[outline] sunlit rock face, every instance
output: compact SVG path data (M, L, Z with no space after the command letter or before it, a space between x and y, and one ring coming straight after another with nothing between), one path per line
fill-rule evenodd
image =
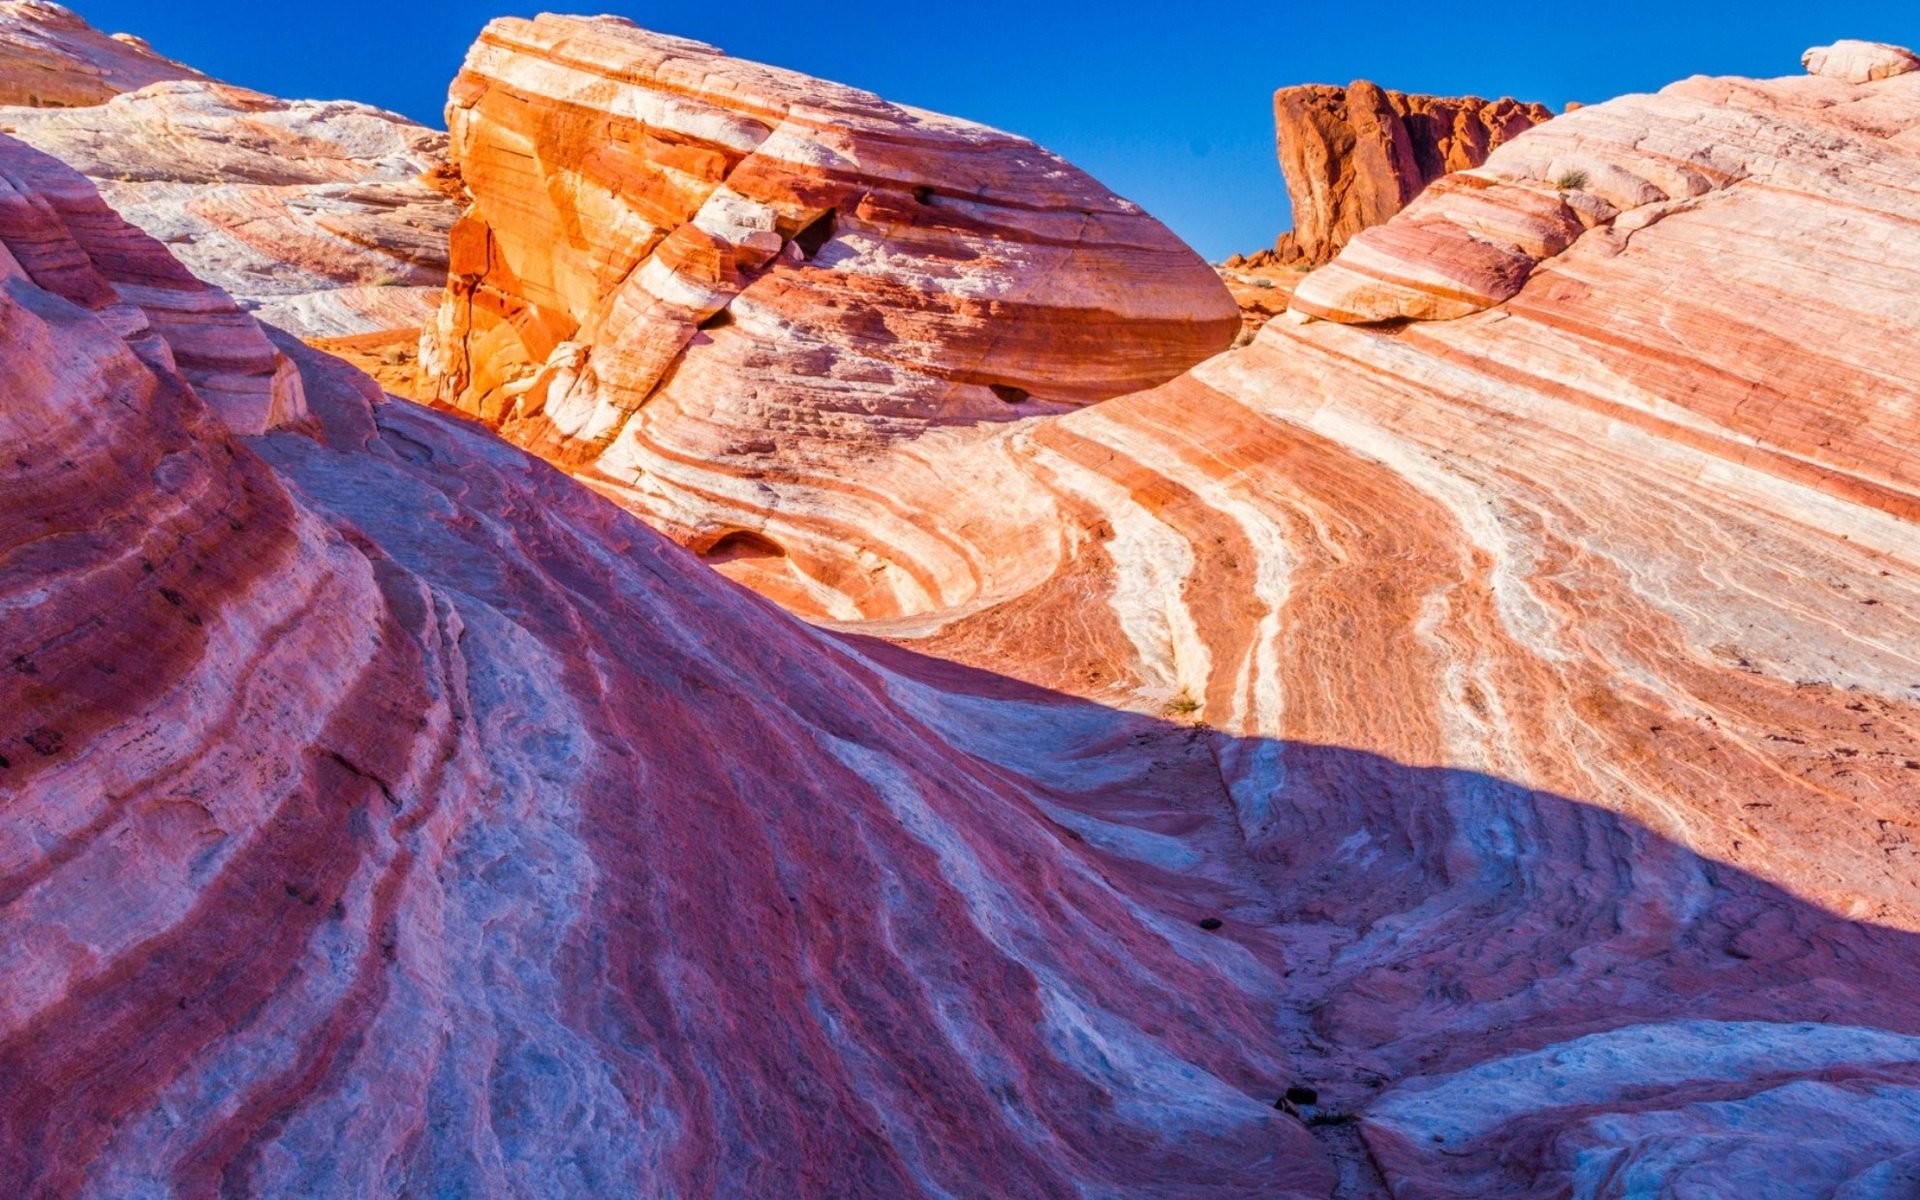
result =
M1066 408L1160 383L1230 343L1238 328L1234 304L1214 273L1162 225L1063 161L1021 139L604 19L496 20L472 49L448 107L453 156L474 202L453 236L452 283L422 365L438 377L438 398L503 430L698 548L750 536L752 553L819 557L885 502L833 487L860 458L939 432ZM876 606L906 606L923 587L910 566L849 558L819 567L865 583Z
M1400 93L1363 80L1346 86L1306 85L1281 88L1273 97L1278 155L1292 207L1294 228L1279 239L1274 252L1281 262L1314 266L1328 261L1359 231L1384 223L1441 176L1481 165L1492 150L1553 115L1542 104Z
M1697 80L1555 118L1374 232L1400 236L1430 205L1482 239L1522 227L1539 202L1597 213L1659 180L1698 194L1570 228L1484 310L1452 320L1365 326L1283 319L1163 388L954 440L951 453L879 461L847 482L918 518L863 529L874 555L950 564L968 599L862 628L1038 686L1210 726L1246 872L1265 931L1289 949L1287 992L1340 1059L1335 1106L1399 1195L1736 1195L1755 1178L1777 1179L1784 1195L1899 1194L1917 1147L1912 999L1881 990L1913 972L1920 915L1920 425L1920 309L1920 74L1854 85L1827 78ZM719 568L793 604L826 594L825 615L860 616L857 594L791 578L795 562L740 557ZM1518 161L1586 170L1583 188L1479 186ZM1460 269L1451 235L1397 243L1414 281Z
M43 155L0 141L0 1124L0 1179L19 1195L1053 1197L1903 1196L1920 1166L1920 660L1912 263L1920 262L1919 103L1908 73L1877 80L1689 81L1709 112L1643 128L1638 173L1771 128L1794 164L1814 139L1845 170L1729 180L1652 222L1584 224L1504 297L1455 320L1372 325L1276 318L1252 342L1150 389L1018 420L913 424L878 399L837 419L915 428L761 493L770 518L706 543L709 563L800 610L859 621L855 631L810 627L729 583L614 505L471 423L393 402L350 368L256 327ZM759 344L775 380L839 364L797 333ZM568 53L637 35L586 21ZM781 553L786 530L811 530L818 554ZM838 566L867 553L882 586Z
M444 136L380 109L348 102L286 101L202 79L154 84L91 107L50 110L0 109L0 127L91 176L114 209L168 246L196 275L223 288L263 319L302 337L333 337L420 328L436 305L445 281L447 234L458 212L457 183L444 173Z
M1849 83L1836 66L1849 43L1807 52L1810 76L1761 82L1695 77L1653 95L1631 96L1572 112L1496 151L1482 167L1446 177L1391 222L1358 235L1333 263L1311 275L1294 294L1292 309L1301 314L1350 323L1452 318L1487 309L1515 295L1533 274L1575 244L1625 247L1649 227L1683 211L1741 232L1734 264L1765 246L1785 246L1790 264L1858 256L1858 237L1834 214L1857 203L1872 229L1902 227L1913 203L1914 108L1920 101L1920 76L1898 73ZM1812 341L1801 361L1817 362L1821 343L1849 328L1863 302L1837 272L1823 286L1810 282L1787 299L1807 315L1801 336ZM1745 288L1734 304L1752 307L1775 303L1772 288ZM1887 288L1909 287L1908 260L1893 256ZM1892 48L1878 47L1884 59L1898 60ZM1708 256L1721 250L1718 242L1702 247Z
M0 0L0 105L55 107L99 104L116 95L162 81L203 78L198 71L155 54L141 38L125 34L109 35L94 29L70 9L46 0Z

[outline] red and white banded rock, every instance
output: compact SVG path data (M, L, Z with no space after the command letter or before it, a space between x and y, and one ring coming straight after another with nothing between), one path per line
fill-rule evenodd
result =
M158 55L140 38L127 34L108 35L93 28L69 8L46 0L0 0L0 104L55 108L99 104L116 95L163 81L205 78L196 70Z
M1920 74L1857 86L1820 78L1698 80L1559 117L1495 154L1492 168L1532 148L1536 182L1559 164L1589 173L1580 198L1507 183L1435 198L1544 261L1490 312L1382 328L1282 321L1161 388L863 463L842 483L886 502L839 550L840 561L895 561L943 580L953 602L857 627L979 670L1209 728L1236 836L1229 851L1198 816L1168 843L1125 842L1142 860L1202 844L1220 879L1259 880L1225 916L1259 923L1286 951L1288 993L1329 1051L1312 1069L1324 1107L1358 1121L1322 1135L1337 1162L1376 1162L1391 1193L1441 1197L1603 1195L1616 1177L1649 1194L1772 1177L1790 1194L1879 1194L1906 1182L1920 1149L1920 1079L1911 1066L1920 1010L1903 986L1920 961L1920 432L1915 297L1920 289ZM795 582L796 561L740 556L720 569L794 605L842 614L862 595L824 575ZM1563 232L1528 203L1626 210ZM1418 258L1407 262L1442 279L1456 262ZM1097 769L1032 758L1030 771Z
M438 396L575 472L683 540L705 547L741 530L765 536L792 488L808 489L812 525L863 521L870 498L831 492L850 461L931 432L1077 405L1162 382L1231 342L1239 325L1232 300L1211 269L1153 218L1031 142L963 121L891 104L868 93L727 57L711 47L644 32L621 20L549 17L491 23L471 52L448 107L453 154L474 203L454 234L450 288L422 364L438 381Z
M207 80L157 83L91 107L53 110L0 109L0 127L92 177L114 209L165 244L200 277L223 288L261 318L303 337L332 337L422 326L437 303L446 278L446 238L459 209L451 182L435 176L444 166L445 137L389 112L350 102L286 101Z
M1920 82L1903 75L1859 86L1818 75L1765 83L1695 78L1671 85L1656 95L1630 96L1568 114L1499 149L1478 169L1447 176L1391 222L1358 235L1338 258L1303 281L1290 304L1296 314L1350 323L1455 318L1492 307L1514 295L1538 264L1554 258L1583 237L1623 246L1641 229L1686 208L1731 206L1758 229L1773 229L1810 204L1815 211L1859 197L1876 213L1904 203L1913 136L1906 116Z
M1319 1196L1333 1175L1305 1129L1271 1102L1296 1071L1278 1034L1280 967L1267 947L1195 927L1218 885L1182 882L1095 843L1157 836L1133 810L1149 744L1163 780L1218 789L1207 748L1142 718L971 684L949 691L793 619L722 579L603 499L465 421L383 399L365 378L287 338L312 406L304 428L240 440L103 280L137 264L164 275L164 250L78 199L85 182L16 142L0 141L9 196L0 209L0 433L8 447L0 536L0 1062L0 1175L19 1196L513 1194ZM1114 760L1104 785L1054 785L1007 764L1048 750ZM1052 732L974 738L972 714L1004 705Z

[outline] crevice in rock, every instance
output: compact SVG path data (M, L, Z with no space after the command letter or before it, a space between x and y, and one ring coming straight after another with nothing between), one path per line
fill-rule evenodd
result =
M836 210L830 208L795 234L791 240L808 260L813 259L834 236L837 226Z

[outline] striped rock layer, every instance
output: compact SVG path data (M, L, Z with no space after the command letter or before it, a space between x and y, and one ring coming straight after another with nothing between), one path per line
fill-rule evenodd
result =
M1787 163L1833 162L1819 188L1749 175L1645 225L1585 227L1502 301L1453 321L1371 326L1285 320L1164 385L1079 409L858 443L833 474L761 491L761 505L841 563L865 553L919 590L863 586L743 537L713 548L721 568L806 611L868 619L840 632L803 624L728 584L605 500L470 424L383 399L362 376L287 339L302 407L239 404L288 373L238 352L249 325L47 160L0 142L0 438L0 715L0 1178L28 1197L193 1195L1349 1197L1907 1195L1920 1171L1920 564L1911 295L1920 290L1920 97L1908 76L1695 84L1709 111L1646 117L1647 172L1675 145L1773 128Z
M1553 116L1545 106L1506 98L1494 101L1400 93L1363 80L1345 87L1306 85L1281 88L1273 96L1278 157L1291 202L1294 228L1279 238L1274 249L1281 262L1314 266L1328 261L1360 231L1386 222L1441 176L1480 166L1492 150Z
M113 96L163 81L204 78L199 72L155 54L141 38L125 34L109 35L94 29L70 9L47 0L0 0L0 106L57 107L101 104Z
M1395 1196L1898 1195L1920 1171L1920 1077L1913 1056L1920 1006L1900 991L1920 957L1920 365L1920 73L1868 81L1699 79L1560 116L1436 187L1300 285L1359 276L1368 245L1394 249L1396 294L1429 295L1501 244L1527 260L1505 292L1455 320L1364 325L1286 320L1163 387L849 466L837 486L872 498L874 517L845 551L906 565L929 599L906 615L787 558L737 556L719 568L792 606L997 675L1210 729L1236 850L1201 858L1235 889L1223 915L1284 946L1288 997L1332 1056L1317 1068L1321 1099L1356 1124L1313 1126L1337 1164L1356 1146ZM1196 813L1138 856L1172 861L1210 821ZM1578 189L1547 181L1568 168L1587 173Z
M842 475L846 461L939 431L1079 405L1163 382L1231 342L1239 325L1233 301L1212 271L1159 223L1058 158L1017 137L785 71L731 59L704 45L646 33L617 18L496 20L472 49L449 102L451 149L473 203L454 233L449 293L422 356L440 400L479 417L697 547L729 546L737 534L755 554L805 535L768 527L789 493ZM867 519L865 499L840 496L815 516L845 533ZM846 564L881 596L904 584L876 564Z
M182 280L162 248L113 218L81 179L16 142L0 139L0 435L8 446L0 520L0 1081L0 1177L13 1197L270 1196L1315 1196L1334 1173L1301 1123L1270 1105L1299 1070L1280 997L1281 957L1255 932L1221 939L1195 925L1221 886L1180 875L1190 849L1157 866L1107 844L1172 845L1140 798L1177 791L1201 818L1218 785L1208 745L1187 731L899 658L883 663L739 590L605 500L467 422L385 399L362 375L283 338L307 404L298 423L264 434L237 416L195 333L261 331L232 308L138 307L116 290ZM1084 780L1026 766L1033 754L1093 764Z
M157 83L89 107L43 110L0 108L0 127L89 175L115 210L165 244L199 277L224 289L261 318L302 337L337 337L403 329L411 342L436 305L446 277L448 232L458 212L457 185L444 172L445 137L389 112L350 102L286 101L203 79Z

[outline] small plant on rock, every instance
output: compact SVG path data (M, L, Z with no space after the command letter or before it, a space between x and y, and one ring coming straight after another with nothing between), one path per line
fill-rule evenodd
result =
M1558 189L1563 191L1584 189L1588 182L1588 176L1585 171L1576 168L1563 171L1553 182Z

